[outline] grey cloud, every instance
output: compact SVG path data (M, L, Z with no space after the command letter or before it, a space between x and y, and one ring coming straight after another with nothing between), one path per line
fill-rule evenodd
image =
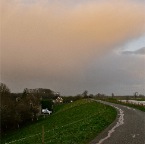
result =
M63 74L64 73L53 74L46 73L43 71L32 72L27 70L24 75L23 69L18 72L16 69L12 74L12 70L9 76L7 73L3 71L2 76L4 80L5 83L9 86L11 90L17 92L17 91L21 92L24 88L28 87L29 88L37 88L41 87L45 88L49 88L53 90L59 91L62 95L75 95L81 93L85 90L88 90L89 92L94 94L99 93L111 94L113 92L118 95L121 94L123 95L128 94L133 94L134 91L138 91L140 93L145 94L145 90L144 88L145 82L145 78L144 76L145 74L144 59L140 59L137 57L127 57L123 55L118 56L118 55L114 56L113 54L103 57L98 59L98 57L95 61L91 61L91 63L85 67L82 71L77 69L79 71L72 73L74 72L67 71L67 73ZM64 72L67 70L65 68Z
M143 47L135 51L123 51L122 54L133 55L131 54L136 55L145 55L145 47Z

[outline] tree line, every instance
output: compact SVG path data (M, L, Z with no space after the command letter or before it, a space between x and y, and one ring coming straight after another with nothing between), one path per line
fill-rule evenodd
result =
M37 120L41 113L41 109L44 108L48 108L48 109L53 111L53 100L55 100L59 95L60 97L59 93L54 93L52 90L48 89L41 89L43 88L35 89L24 89L23 93L11 93L10 89L4 83L0 83L0 101L1 99L0 107L1 125L1 129L2 131L6 131L12 129L18 128L26 124ZM88 94L88 91L85 90L82 94L78 94L77 96L72 96L62 97L63 99L63 103L69 103L80 99L87 98L91 98L95 96L92 94ZM101 94L97 94L96 96L102 96Z
M0 85L0 90L1 102L0 106L1 124L1 130L4 131L6 130L15 128L20 126L31 120L32 121L36 120L38 117L40 103L40 99L39 95L35 96L31 94L24 94L26 93L19 94L15 94L11 93L10 89L4 84L2 82Z

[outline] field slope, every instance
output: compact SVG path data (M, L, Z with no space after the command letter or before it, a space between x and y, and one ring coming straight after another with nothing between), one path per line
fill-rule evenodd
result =
M95 137L104 129L111 123L115 120L117 113L115 109L109 106L89 100L80 100L75 102L57 107L55 111L52 115L45 118L45 119L41 120L34 124L29 125L14 132L10 133L9 132L6 136L2 136L2 144L6 143L13 144L41 144L42 142L42 126L44 126L44 140L45 144L81 144L87 143Z

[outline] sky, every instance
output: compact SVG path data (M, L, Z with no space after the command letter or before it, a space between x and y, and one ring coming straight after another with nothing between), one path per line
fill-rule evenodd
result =
M9 87L12 92L23 92L23 88L48 88L61 93L63 95L76 95L81 93L85 90L92 94L103 93L110 96L112 92L116 95L132 95L135 91L141 94L145 94L145 0L71 0L18 0L1 0L1 16L0 55L1 64L0 69L1 82L5 83Z

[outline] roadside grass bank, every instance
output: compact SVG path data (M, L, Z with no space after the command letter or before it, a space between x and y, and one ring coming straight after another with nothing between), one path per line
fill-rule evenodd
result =
M54 112L51 116L46 116L44 120L41 119L41 120L36 123L33 124L12 132L8 133L4 136L2 138L1 143L4 144L41 144L43 140L42 140L44 136L44 144L62 144L60 143L67 144L75 144L84 144L89 142L94 138L103 130L108 126L116 119L117 113L116 109L110 106L106 105L87 99L82 99L84 100L79 100L75 102L67 104L59 105L54 108ZM44 127L44 131L42 131L42 126Z
M119 99L113 98L108 98L104 99L101 100L105 101L110 102L123 105L137 109L142 111L145 112L145 106L137 104L133 104L128 102L126 103L119 101ZM138 99L138 101L139 101L139 100Z

